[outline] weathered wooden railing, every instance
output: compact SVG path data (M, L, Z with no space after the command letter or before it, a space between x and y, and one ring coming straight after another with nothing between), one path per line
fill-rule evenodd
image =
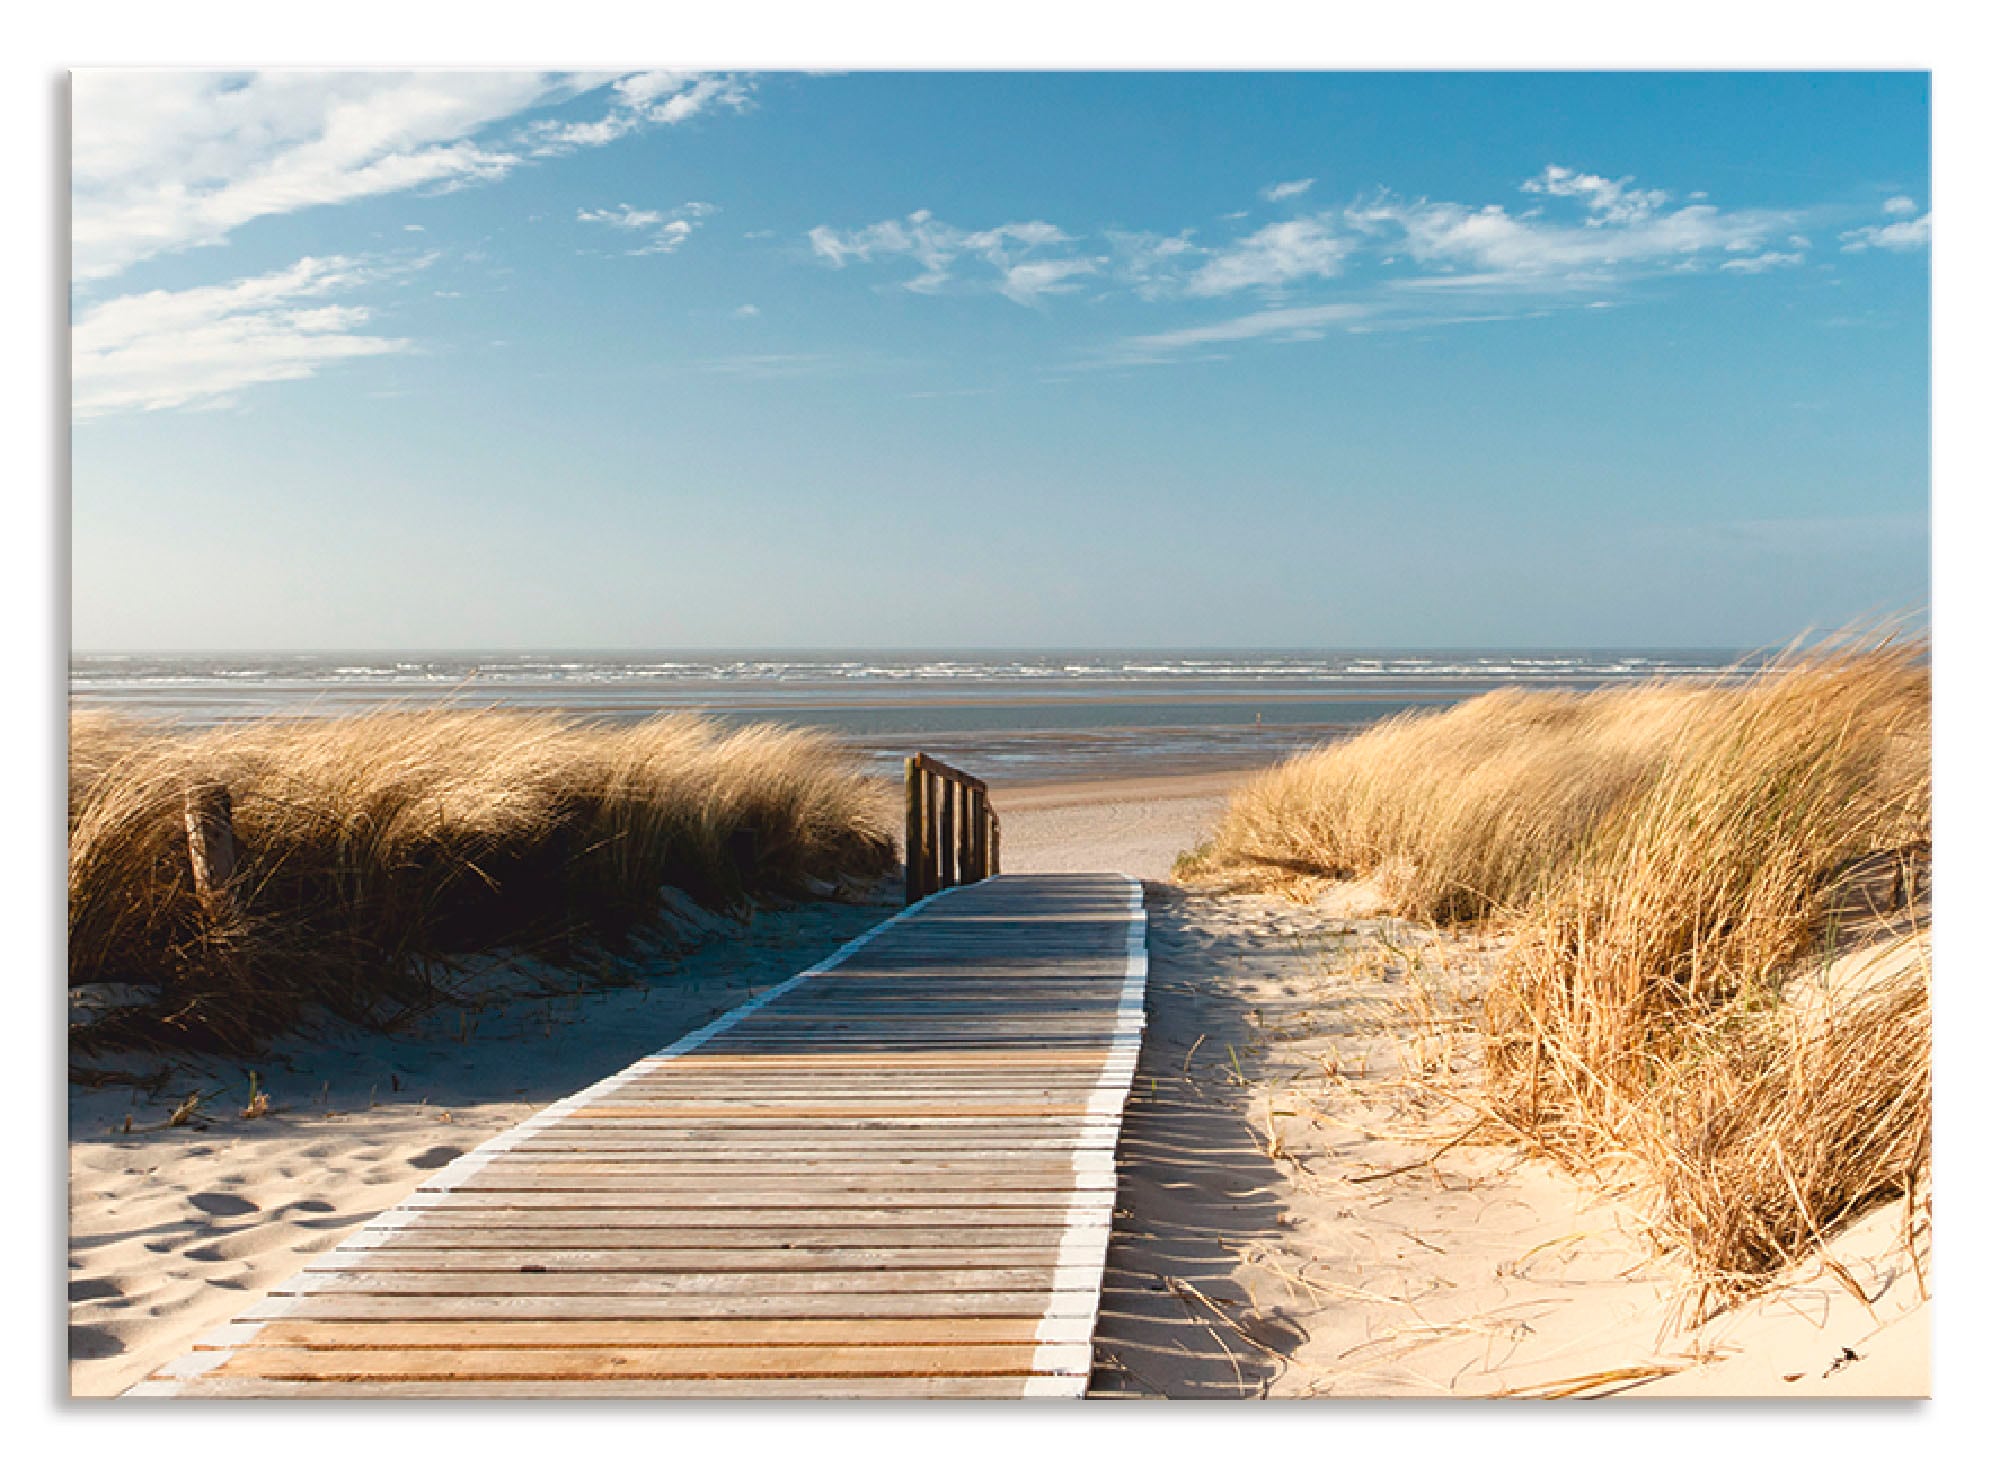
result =
M906 760L906 903L952 886L978 881L1000 872L1000 824L984 782L919 752Z

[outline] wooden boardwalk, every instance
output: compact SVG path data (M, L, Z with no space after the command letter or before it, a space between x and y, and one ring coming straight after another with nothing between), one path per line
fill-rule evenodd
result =
M1145 919L1139 884L1119 876L1006 876L948 890L914 905L811 970L470 1152L130 1395L235 1396L1082 1396L1115 1190L1114 1147L1144 1023Z

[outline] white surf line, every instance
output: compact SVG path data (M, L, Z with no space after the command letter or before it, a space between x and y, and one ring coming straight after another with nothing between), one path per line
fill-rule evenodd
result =
M1102 1131L1079 1143L1071 1155L1077 1189L1089 1199L1080 1198L1068 1212L1049 1303L1037 1334L1039 1343L1022 1396L1080 1398L1087 1390L1092 1363L1092 1346L1116 1196L1115 1150L1145 1027L1145 989L1148 971L1143 885L1123 872L1119 876L1130 885L1125 974L1107 1058L1088 1103L1089 1123Z
M696 1049L811 979L832 971L890 928L916 914L949 891L948 887L902 909L836 950L832 955L664 1047L646 1055L591 1086L558 1101L477 1146L421 1182L408 1200L384 1210L354 1235L269 1291L263 1301L195 1341L189 1351L125 1391L122 1396L151 1397L178 1395L182 1384L221 1367L268 1322L294 1313L305 1296L338 1279L340 1266L363 1267L361 1256L431 1210L429 1200L464 1183L498 1157L616 1089L641 1072Z

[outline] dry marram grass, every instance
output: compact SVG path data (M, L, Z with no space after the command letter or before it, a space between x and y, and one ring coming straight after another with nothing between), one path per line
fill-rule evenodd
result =
M319 721L259 721L189 734L95 713L72 719L69 839L69 984L137 998L79 1034L83 1047L142 1039L231 1048L251 1047L318 1004L353 1018L378 1020L431 998L440 959L508 942L615 934L654 913L664 884L712 905L881 874L895 862L884 791L824 737L771 725L726 730L688 715L611 728L544 714L429 710ZM191 872L186 807L190 791L219 786L229 794L240 861L223 903L202 903Z
M1928 1164L1931 1111L1927 886L1931 812L1928 647L1915 639L1845 637L1789 655L1742 679L1575 694L1501 691L1438 714L1405 716L1282 767L1242 791L1227 812L1202 868L1276 886L1298 877L1373 877L1395 910L1430 921L1498 921L1514 935L1484 1004L1487 1098L1496 1114L1572 1165L1636 1172L1652 1193L1658 1233L1697 1264L1708 1292L1726 1295L1753 1287L1865 1206L1915 1189ZM1816 954L1903 935L1903 957L1852 993L1808 994Z

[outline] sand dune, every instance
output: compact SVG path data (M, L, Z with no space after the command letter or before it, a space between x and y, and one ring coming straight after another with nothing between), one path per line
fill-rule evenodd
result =
M1448 1098L1476 1078L1476 1053L1452 1006L1476 992L1492 940L1453 940L1372 914L1365 890L1335 889L1311 905L1168 886L1173 857L1206 836L1229 779L1206 777L999 790L1009 871L1119 869L1149 879L1150 1026L1124 1138L1119 1223L1107 1271L1094 1390L1113 1395L1274 1396L1619 1392L1728 1395L1916 1395L1928 1392L1927 1232L1912 1244L1899 1209L1882 1210L1831 1243L1842 1274L1816 1260L1752 1304L1686 1330L1675 1320L1682 1280L1641 1241L1631 1208L1506 1145L1449 1145L1470 1115ZM294 1048L283 1067L259 1078L274 1102L269 1116L243 1121L244 1068L214 1068L147 1100L120 1091L72 1091L70 1268L72 1392L114 1395L190 1342L475 1143L816 960L881 918L894 900L767 911L679 956L659 952L626 972L640 986L494 1004L470 1023L443 1014L410 1036L331 1035ZM215 1091L201 1128L160 1128L170 1106L193 1087Z

